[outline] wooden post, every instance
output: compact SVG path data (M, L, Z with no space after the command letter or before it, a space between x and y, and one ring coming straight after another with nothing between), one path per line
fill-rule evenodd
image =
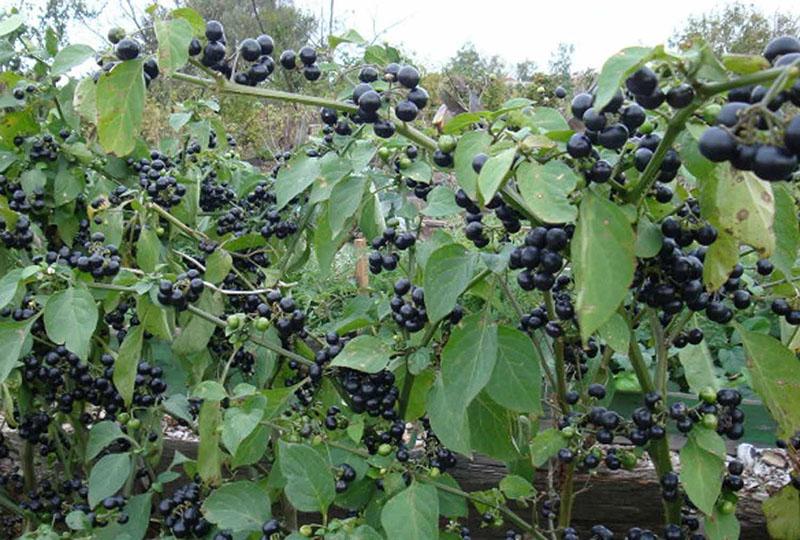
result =
M359 254L357 261L356 260L355 277L356 283L360 292L366 292L369 287L369 276L367 254L365 249L366 247L366 240L362 237L357 237L354 241L354 245L357 254Z

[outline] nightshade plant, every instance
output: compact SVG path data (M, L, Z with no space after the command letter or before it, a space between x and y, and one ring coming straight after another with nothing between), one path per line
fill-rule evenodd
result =
M0 448L3 537L48 538L467 538L484 534L465 525L468 511L510 538L734 539L740 536L735 510L745 467L726 458L725 442L747 435L742 396L761 396L793 467L793 480L763 504L773 538L794 539L800 527L800 363L800 302L795 284L798 245L797 160L800 153L800 41L779 37L759 56L716 57L701 44L681 55L658 48L627 48L605 62L593 87L563 103L566 113L515 98L496 111L468 112L432 126L414 124L431 99L416 68L402 64L395 48L366 44L355 32L332 38L326 51L275 43L267 34L228 44L222 25L183 7L154 22L158 50L146 52L135 36L112 28L108 50L30 42L19 14L0 20L0 241L0 374L3 426ZM225 135L214 98L228 93L318 108L320 121L307 144L281 155L264 171L238 159L234 140ZM663 500L663 526L611 532L602 522L578 532L572 519L577 479L634 466L645 453L654 465ZM357 235L367 239L366 266L376 276L370 289L350 292L345 308L322 320L302 286L328 274L342 247ZM174 105L169 132L152 148L139 135L148 87L159 84L202 86L207 98ZM276 69L324 95L336 71L334 49L344 41L362 49L364 64L346 91L332 97L275 91L268 84ZM450 473L477 452L505 462L509 473L497 486L480 492L465 492ZM197 455L163 458L166 426L181 425L197 436ZM747 368L720 370L714 353L743 345ZM639 406L625 414L611 408L615 391L625 385L638 393ZM680 471L671 464L668 437L681 438ZM98 72L73 77L73 67L95 57ZM428 234L427 218L445 218L452 227ZM538 474L552 480L534 489ZM675 400L675 389L694 398Z

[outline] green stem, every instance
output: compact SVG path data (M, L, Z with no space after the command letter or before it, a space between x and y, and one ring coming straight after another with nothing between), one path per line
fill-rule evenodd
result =
M668 366L668 345L665 340L665 333L657 314L655 310L649 310L649 316L651 328L654 338L655 343L656 365L656 374L654 384L656 389L662 396L666 394L666 386Z
M700 85L698 93L702 96L707 98L736 88L766 83L773 81L785 71L791 71L789 76L797 76L800 72L800 68L792 67L781 67L773 68L742 76L725 82L719 83Z
M547 540L542 534L534 529L531 525L506 506L492 503L487 501L482 498L449 485L440 483L426 476L414 476L419 481L431 485L437 489L488 506L496 508L501 513L512 523L538 540Z
M208 237L204 234L193 229L176 218L160 206L154 203L151 203L146 206L153 210L166 220L174 225L187 235L196 239L207 239Z
M643 357L634 332L631 333L629 352L629 357L643 392L652 392L656 389ZM673 470L669 453L668 438L664 438L650 442L647 452L653 462L659 479L665 474ZM681 519L681 500L671 501L662 501L666 523L679 524Z
M571 463L566 466L565 477L562 484L560 492L560 499L561 503L559 513L559 527L564 528L570 526L571 520L572 506L574 495L574 476L575 464Z
M278 354L308 366L315 363L298 354L288 350L278 345L260 339L251 335L247 338L252 342ZM221 327L227 326L226 321L193 305L190 304L187 310L200 317Z

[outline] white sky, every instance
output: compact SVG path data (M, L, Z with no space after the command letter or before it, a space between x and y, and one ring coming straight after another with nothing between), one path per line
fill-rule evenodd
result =
M335 17L347 28L354 28L368 40L380 33L380 41L401 46L423 65L438 69L466 42L471 41L482 54L500 56L508 66L527 59L535 61L540 69L547 69L550 56L560 41L575 45L573 69L600 68L605 59L624 47L634 45L654 45L662 43L692 14L697 15L722 7L731 0L669 0L665 1L611 0L333 0ZM104 35L110 25L125 19L120 11L126 0L93 0L89 4L106 3L95 30ZM751 0L761 11L769 15L780 9L785 11L796 5L795 10L800 14L800 5L790 0ZM296 6L328 19L331 0L293 0ZM98 38L82 25L71 30L71 43L98 44ZM250 0L230 0L231 9L250 9ZM46 0L8 0L11 5L26 4L31 7ZM150 4L152 0L130 0L140 10ZM160 0L161 5L173 5L172 0Z
M625 0L334 0L335 17L345 19L365 37L370 38L378 31L392 27L382 38L391 44L400 43L424 63L437 68L456 52L463 43L471 40L482 54L497 54L509 64L528 59L535 61L540 68L546 69L551 53L560 41L575 45L574 68L601 67L605 59L624 47L634 45L655 45L665 42L690 14L701 14L728 4L727 0L678 0L656 1ZM791 0L752 0L763 13L772 14L778 9L787 10L794 4L800 13L800 7ZM295 4L318 14L323 10L327 19L330 0L295 0Z

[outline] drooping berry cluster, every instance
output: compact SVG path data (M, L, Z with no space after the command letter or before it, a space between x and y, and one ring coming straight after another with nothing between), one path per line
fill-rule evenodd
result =
M139 184L152 200L161 206L168 208L178 205L186 192L186 186L179 183L171 171L175 165L169 157L157 151L152 151L149 159L143 158L137 161L129 158L128 163L139 176Z
M395 322L403 329L411 333L417 332L423 329L428 321L427 313L424 302L424 291L421 287L413 286L407 278L401 278L394 284L394 291L395 295L390 299L390 304ZM411 296L409 301L404 298L407 295Z
M199 271L195 269L191 269L186 272L179 274L174 281L163 279L159 284L159 288L157 296L158 301L163 305L175 307L177 311L182 311L188 308L189 303L196 302L205 288L205 284Z
M391 271L396 269L399 259L399 255L395 252L390 252L386 254L382 254L380 250L389 247L394 247L400 251L403 251L413 246L416 242L416 235L411 232L405 232L399 233L392 227L387 227L383 232L382 236L373 239L371 244L374 251L371 252L368 257L368 262L370 270L373 274L378 274L383 270Z
M164 525L175 538L202 538L212 529L212 525L203 517L201 509L202 504L201 493L201 485L197 482L192 482L179 487L171 497L163 499L159 504L158 509L161 515L165 517Z
M17 218L16 222L13 226L13 228L9 228L5 219L0 218L0 239L7 248L13 248L22 249L30 251L34 236L30 221L26 216L22 215Z
M526 234L524 246L517 247L511 252L509 263L509 269L523 269L517 276L517 282L522 289L529 291L535 289L542 291L549 291L556 283L556 274L563 268L564 260L560 252L566 248L570 239L572 228L555 226L548 228L540 226L532 229Z

